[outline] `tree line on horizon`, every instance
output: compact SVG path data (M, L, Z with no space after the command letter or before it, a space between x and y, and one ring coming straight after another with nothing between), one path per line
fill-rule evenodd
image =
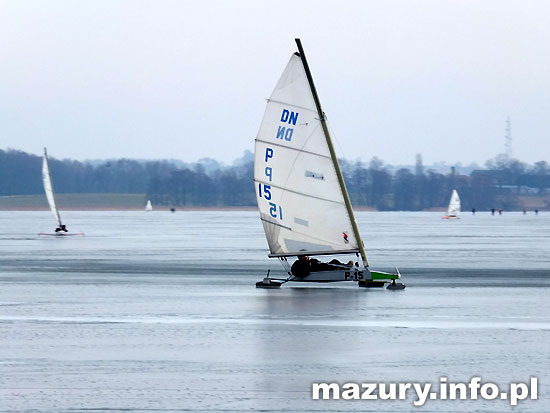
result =
M473 170L469 175L457 173L452 167L447 174L430 169L425 170L419 157L415 169L403 168L394 170L374 156L369 163L340 161L348 190L353 205L374 208L380 210L421 210L444 207L448 204L452 190L456 189L460 195L463 209L520 208L519 199L522 194L541 196L550 192L550 165L545 160L529 165L503 155L499 155L486 163L486 169ZM170 161L142 161L123 159L94 163L50 158L50 169L55 190L59 193L142 193L156 205L176 206L256 206L253 182L253 162L246 156L231 166L210 168L211 164L198 163L182 167ZM0 196L38 194L43 193L41 174L42 157L15 150L0 150Z

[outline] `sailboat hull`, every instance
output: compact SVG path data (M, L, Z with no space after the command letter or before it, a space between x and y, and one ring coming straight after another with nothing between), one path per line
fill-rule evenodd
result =
M295 277L290 281L299 282L313 282L320 283L329 282L352 281L357 281L364 280L366 275L365 271L351 269L349 270L325 271L320 271L312 272L306 276L302 277Z
M48 236L59 237L78 236L85 236L85 234L83 233L68 233L58 232L56 233L40 233L37 235L42 236Z

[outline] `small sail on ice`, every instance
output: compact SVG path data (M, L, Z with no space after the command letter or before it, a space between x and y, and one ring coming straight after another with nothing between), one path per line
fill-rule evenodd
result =
M153 209L152 205L150 200L148 200L145 207L145 211L152 211Z
M56 220L59 229L63 227L59 212L56 205L49 167L47 152L47 148L44 148L44 151L42 167L42 176L44 189L46 196L50 209Z
M38 235L85 235L82 233L73 233L69 234L65 224L62 223L60 215L55 201L55 197L52 183L48 159L47 150L48 149L44 148L44 152L42 166L42 177L44 189L49 206L51 211L55 218L57 225L54 233L41 233Z
M447 216L442 217L446 219L451 218L458 218L459 213L461 208L459 195L455 189L454 188L450 199L450 200L447 212Z
M326 122L300 40L296 39L299 52L293 54L267 103L266 110L255 143L255 159L254 180L260 216L270 250L269 257L278 257L289 274L289 278L281 281L324 282L354 280L365 286L380 286L399 277L398 275L369 271L367 258ZM361 255L362 264L350 262L344 264L335 259L329 263L321 263L309 256L351 254ZM278 283L269 277L256 286L270 288ZM299 262L291 267L286 257L298 257Z

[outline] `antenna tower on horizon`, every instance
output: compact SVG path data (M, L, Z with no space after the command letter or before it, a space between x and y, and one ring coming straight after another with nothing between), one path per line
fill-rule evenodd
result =
M505 137L505 153L508 158L512 158L513 157L512 144L511 125L511 121L509 115L506 120Z

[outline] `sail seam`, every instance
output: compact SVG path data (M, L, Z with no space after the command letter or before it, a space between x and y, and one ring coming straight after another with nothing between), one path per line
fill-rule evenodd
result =
M302 109L310 111L314 113L317 113L317 110L294 104L280 101L275 100L268 98L267 101L287 106L291 106Z
M254 178L254 182L260 183L265 185L269 185L272 187L296 194L311 198L343 205L345 203L337 201L312 195L305 193L296 191L276 185L270 182L268 182Z
M256 138L255 141L271 145L288 149L300 152L301 153L305 153L321 157L328 159L332 159L330 156L324 155L317 153L309 151L307 151L297 148L292 147L285 145L280 144L259 139Z

